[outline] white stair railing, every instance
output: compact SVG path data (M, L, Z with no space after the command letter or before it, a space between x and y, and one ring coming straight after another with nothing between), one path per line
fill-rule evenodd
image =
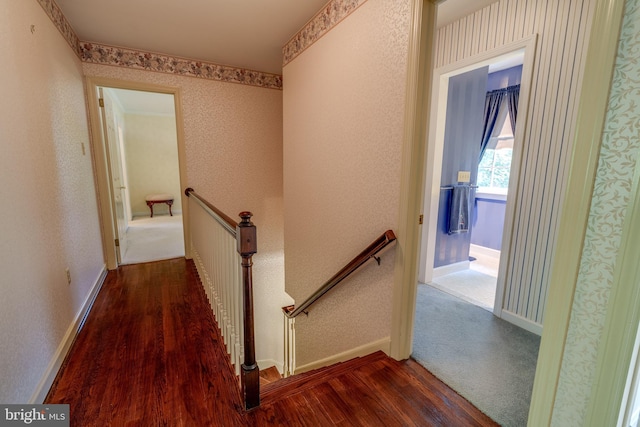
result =
M191 243L191 252L195 265L224 340L225 345L236 373L240 378L245 400L245 405L248 409L259 405L259 371L255 361L252 289L251 257L256 251L256 230L250 219L252 215L248 212L241 212L242 221L238 224L200 196L193 189L189 188L184 192L188 196Z

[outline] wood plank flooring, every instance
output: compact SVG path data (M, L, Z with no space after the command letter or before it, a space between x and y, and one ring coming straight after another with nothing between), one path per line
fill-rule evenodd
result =
M226 352L192 262L181 259L125 266L110 273L47 398L46 403L68 403L70 408L72 426L311 426L495 426L495 423L413 361L398 362L379 353L321 370L269 383L263 387L261 407L247 413L243 411L236 378L226 356Z

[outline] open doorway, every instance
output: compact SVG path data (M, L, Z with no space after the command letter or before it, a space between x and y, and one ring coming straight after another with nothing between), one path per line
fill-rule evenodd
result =
M526 120L531 74L536 37L532 36L516 43L437 70L433 76L432 105L437 106L431 113L433 125L430 132L425 185L424 210L427 221L422 230L418 278L420 283L430 283L448 287L449 292L492 312L499 317L503 315L504 282L508 266L516 200L519 189L518 178L523 149L522 145L524 124ZM452 217L451 204L454 187L466 187L468 209L460 233L449 228ZM491 93L502 92L499 101L490 109L493 116L489 127L485 126L485 107ZM457 108L474 112L471 116L453 114ZM513 95L512 89L517 90L515 99L510 104L507 98ZM471 276L471 287L465 275Z
M503 285L511 241L510 235L514 219L513 197L519 192L517 179L522 150L523 126L517 126L510 119L512 112L505 98L495 101L491 95L498 90L505 97L507 92L517 88L515 119L525 124L535 36L521 42L470 60L436 70L434 76L430 134L428 138L425 215L412 346L412 357L480 409L502 425L526 425L540 340L539 336L501 319ZM486 112L492 112L491 125L487 127Z
M113 269L122 264L129 264L181 257L186 255L186 204L181 190L184 179L184 150L179 115L179 95L175 89L104 79L88 79L88 92L92 129L95 137L93 153L95 157L96 173L102 219L103 243L108 268Z
M110 149L110 167L112 176L120 176L121 197L124 210L124 225L118 225L119 264L131 264L185 256L181 205L176 119L173 95L125 89L101 87L106 120L112 118L114 125L107 123L107 127L114 126L116 132L109 132L107 139ZM115 213L117 218L122 214Z
M448 81L448 94L438 209L438 220L433 265L433 275L429 285L490 311L494 309L513 151L524 50L498 57L488 65L453 76ZM425 258L424 263L432 262Z

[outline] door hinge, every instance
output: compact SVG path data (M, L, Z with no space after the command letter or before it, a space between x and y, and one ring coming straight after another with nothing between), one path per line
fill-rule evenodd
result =
M100 107L104 107L104 100L103 98L99 98L99 105Z
M120 245L119 239L115 239L115 246L119 247Z
M422 214L420 215L419 216L419 224L423 224L423 214Z

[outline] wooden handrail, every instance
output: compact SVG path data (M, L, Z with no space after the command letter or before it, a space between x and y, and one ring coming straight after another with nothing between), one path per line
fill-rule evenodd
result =
M253 298L252 264L252 257L257 251L257 236L256 227L251 221L252 213L244 211L239 214L242 221L237 223L198 194L191 188L187 188L184 193L188 197L192 197L197 202L222 226L235 238L237 244L236 248L241 258L243 297L244 352L244 358L241 368L241 380L242 392L246 410L260 406L260 385L259 368L256 362L255 351Z
M185 189L185 195L189 197L193 196L196 201L215 219L230 233L235 236L236 230L238 223L232 219L227 215L205 199L197 193L195 191L193 188L190 187Z
M377 239L331 278L298 307L292 306L283 307L282 309L285 315L290 318L296 318L300 313L304 312L319 299L330 290L372 258L379 262L379 260L376 256L381 250L396 240L396 236L392 230L387 230L384 234Z

